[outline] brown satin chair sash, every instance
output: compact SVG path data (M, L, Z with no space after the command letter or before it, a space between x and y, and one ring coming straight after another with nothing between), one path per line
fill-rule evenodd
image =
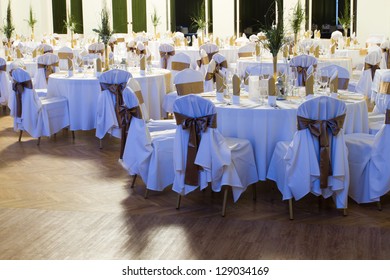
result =
M218 53L218 51L215 52L207 53L207 55L210 62L214 54Z
M140 119L142 119L142 114L141 110L139 106L131 107L133 108L127 108L124 104L120 106L119 107L120 124L121 132L121 140L120 155L120 159L124 158L123 157L124 149L126 143L128 131L131 123L131 119L134 117Z
M73 57L73 53L58 53L59 60L60 59L73 59L74 55Z
M196 94L204 92L204 86L202 81L197 81L199 82L192 82L180 84L176 84L176 87L178 95L181 96L189 94Z
M385 124L390 124L390 110L388 110L390 109L386 110L385 119Z
M252 52L242 52L240 53L239 51L238 56L239 58L244 57L252 57Z
M6 65L2 65L1 67L0 65L0 71L4 71L5 73L6 69Z
M195 118L189 117L180 113L174 112L175 117L177 125L181 125L184 130L189 129L189 137L187 157L186 165L185 178L185 184L193 186L199 186L199 175L198 173L201 167L195 164L196 155L198 150L201 139L201 133L206 131L208 127L212 128L216 128L217 126L216 120L217 118L216 114Z
M162 51L160 51L160 56L163 60L163 65L162 65L164 69L167 69L168 61L168 60L170 56L174 56L175 55L175 51L166 52Z
M228 67L227 61L225 60L220 63L217 63L216 61L216 69L215 67L216 71L214 72L219 72L220 69L223 68L227 69Z
M171 70L178 71L180 71L186 69L190 67L190 64L181 62L172 61Z
M390 82L381 82L380 85L379 89L379 93L386 94L390 94Z
M319 138L320 148L320 160L319 164L320 168L320 184L321 188L328 188L328 176L333 175L332 171L329 146L328 128L335 137L340 131L343 126L345 118L345 113L332 119L326 120L311 120L297 115L298 130L309 129L310 133L315 136Z
M19 119L22 115L22 95L25 89L25 88L32 89L33 89L33 85L31 80L27 80L29 81L19 82L13 82L12 87L15 92L16 96L17 113L17 117L19 117Z
M137 47L136 50L136 54L139 55L141 54L146 55L146 49L142 50L139 50Z
M136 47L127 47L127 52L136 52Z
M209 64L209 60L208 56L204 56L206 57L202 57L201 59L197 60L197 63L198 67L201 67L201 65L207 65Z
M349 81L351 79L345 78L338 78L338 89L342 89L344 90L348 89Z
M104 49L100 50L89 50L88 52L91 54L99 54L103 55L104 53Z
M101 83L100 82L101 89L102 91L107 90L115 96L115 110L118 123L119 127L122 128L122 123L120 113L120 108L124 103L122 93L126 86L126 83L117 84Z
M301 76L301 78L302 79L298 79L298 86L305 86L306 84L307 75L307 71L308 67L297 66L296 68L299 76ZM300 84L300 80L302 81L302 84Z
M374 79L375 73L377 69L380 69L379 63L375 65L370 65L372 64L365 63L364 66L364 70L366 70L370 69L371 71L372 79Z
M55 63L46 65L44 64L39 64L37 65L38 69L42 68L44 69L46 81L48 81L48 79L50 75L51 74L55 72L54 69L54 67L58 67L59 66L59 62L57 62Z

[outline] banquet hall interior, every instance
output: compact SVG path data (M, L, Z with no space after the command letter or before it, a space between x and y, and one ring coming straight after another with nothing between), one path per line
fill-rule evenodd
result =
M0 260L116 260L120 259L179 260L381 260L390 258L390 146L385 144L390 138L390 0L49 0L0 0L0 215Z

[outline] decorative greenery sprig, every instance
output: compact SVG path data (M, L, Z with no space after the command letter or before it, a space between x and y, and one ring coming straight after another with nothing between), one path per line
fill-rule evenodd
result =
M157 12L155 7L154 6L154 11L152 15L151 14L151 19L152 23L155 28L159 25L161 21L160 22L161 17L157 15Z
M207 24L205 14L205 2L203 1L198 11L195 15L191 17L192 25L190 26L199 30L205 30L203 29L207 28Z
M93 31L97 33L99 37L99 41L100 40L106 45L107 45L113 33L113 29L112 31L110 26L109 19L109 13L105 4L104 7L101 12L101 24L98 29L93 29Z
M298 0L298 2L294 8L291 20L291 27L294 34L295 38L296 39L299 32L302 24L305 19L305 13L302 7L300 0Z
M67 11L67 20L64 20L64 27L68 29L73 33L74 33L76 29L78 24L72 14L69 13L69 11Z
M6 22L1 30L3 30L2 31L8 40L9 42L10 40L15 29L15 28L12 22L11 4L11 0L9 0L7 8Z
M343 27L344 29L348 29L350 27L351 21L350 10L349 1L345 0L344 11L338 19L338 20Z
M265 48L269 50L272 54L273 57L276 57L280 49L281 49L285 42L284 31L283 23L281 19L283 14L281 2L283 0L275 0L276 3L278 8L278 16L279 20L277 24L272 26L272 27L265 29L264 31L266 35L267 39L263 44Z
M25 20L28 24L32 31L34 30L34 27L37 22L37 19L35 18L33 12L32 7L30 4L29 15L29 19L25 19Z

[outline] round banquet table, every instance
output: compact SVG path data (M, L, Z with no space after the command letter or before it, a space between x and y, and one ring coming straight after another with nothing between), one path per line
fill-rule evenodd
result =
M67 72L60 72L49 75L47 97L63 96L68 99L70 122L70 130L88 130L96 128L95 122L96 116L98 94L101 91L99 82L93 72L81 73L76 73L72 76L68 77ZM167 87L171 87L170 83L171 79L169 70L161 69L155 69L151 72L144 75L140 75L139 70L135 68L128 68L132 75L140 84L145 105L149 112L150 119L161 119L166 113L162 111L162 101L167 91Z
M342 50L337 49L335 52L335 56L338 57L347 57L351 58L352 62L352 67L355 68L359 65L363 65L364 63L364 61L365 55L361 55L360 53L360 49L340 49Z
M22 59L18 59L20 60L24 63L25 67L25 70L29 73L32 78L34 77L37 70L37 62L34 60L30 58L24 58ZM10 68L10 64L14 61L7 61L6 66L6 71L9 72Z
M297 129L297 125L296 121L297 115L297 108L301 103L300 99L293 98L283 101L277 101L277 107L275 108L252 101L242 95L240 105L233 105L227 102L218 102L212 93L204 93L203 96L212 100L216 106L217 112L217 123L218 129L225 137L235 137L247 139L250 141L253 147L258 173L260 180L266 180L267 171L274 150L277 142L282 141L291 141ZM346 102L347 108L346 116L344 124L344 133L368 133L368 117L366 101L362 95L342 92L339 98Z
M237 47L233 47L227 48L229 47L225 48L221 48L219 49L219 53L223 55L226 59L228 63L235 63L238 57L238 49ZM189 47L187 48L175 48L175 52L178 53L185 53L191 57L191 62L193 66L196 66L196 62L199 58L199 48L197 47Z

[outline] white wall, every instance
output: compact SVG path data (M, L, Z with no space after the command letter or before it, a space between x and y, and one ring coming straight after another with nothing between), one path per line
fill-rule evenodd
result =
M213 35L218 37L223 38L234 35L234 0L213 0L213 7L212 11L213 11L212 19Z
M84 36L87 38L92 36L96 36L96 33L92 31L93 28L97 28L100 26L101 22L100 14L104 4L104 0L84 0L82 1L83 11L83 16ZM106 3L108 11L109 9L110 16L110 20L111 28L113 28L112 13L112 2L111 0L107 0Z
M146 17L147 21L147 32L153 35L154 29L153 25L151 21L151 16L154 12L154 7L156 10L157 14L160 18L160 23L157 27L157 32L161 34L166 32L169 28L167 25L167 7L166 9L167 4L166 0L147 0L147 5L146 7L147 13Z
M359 0L357 4L357 33L358 39L360 43L364 43L370 34L385 34L386 38L390 37L390 19L389 15L390 7L390 0Z
M294 9L298 2L298 0L284 0L283 4L283 8L284 12L283 17L285 32L288 34L293 33L291 27L291 17L293 13L293 9ZM304 10L305 10L305 0L300 0L301 5ZM305 23L302 23L301 29L301 33L303 31L304 33L305 29Z

